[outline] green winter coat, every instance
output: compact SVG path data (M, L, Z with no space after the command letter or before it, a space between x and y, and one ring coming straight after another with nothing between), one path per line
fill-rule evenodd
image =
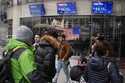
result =
M5 46L5 50L11 50L18 47L19 48L25 48L25 49L20 55L18 59L12 58L11 59L11 72L14 79L15 83L19 83L23 78L23 82L20 83L30 83L30 81L27 76L27 75L35 70L36 70L35 58L34 53L34 48L33 47L28 45L25 43L15 39L10 39L6 47Z

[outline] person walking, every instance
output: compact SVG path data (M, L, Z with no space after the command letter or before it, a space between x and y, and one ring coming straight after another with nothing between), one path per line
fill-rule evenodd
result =
M36 34L34 38L35 43L33 45L36 49L39 45L40 41L40 35Z
M14 81L14 83L47 83L42 77L41 71L38 71L38 68L36 64L35 59L34 49L32 45L33 43L33 32L26 26L23 25L18 27L16 28L18 29L14 30L14 35L12 36L12 40L11 38L5 48L5 51L9 52L10 51L11 51L16 48L20 48L15 52L13 53L10 61L10 66L12 77Z
M87 83L122 83L121 80L120 73L119 75L119 70L116 63L112 61L108 58L107 57L106 55L107 51L105 49L105 44L103 42L99 41L95 41L95 43L93 45L92 50L94 51L93 56L90 56L92 57L88 60L86 69L83 75L83 76Z
M71 55L71 47L68 43L64 42L65 40L65 36L64 35L60 35L59 37L58 35L58 39L61 43L60 42L60 47L59 51L57 55L56 66L56 74L53 80L53 83L57 83L57 82L59 75L60 72L63 67L64 72L66 76L66 82L64 83L68 83L69 77L70 79L69 74L68 66L69 64L69 58Z
M39 43L39 47L37 47L36 54L36 62L38 66L41 66L41 63L42 65L43 66L39 68L41 69L38 70L43 71L44 74L43 77L47 82L52 83L52 80L55 75L56 71L55 64L55 57L57 53L58 45L59 44L56 38L57 34L52 31L51 32L48 30L46 31L42 33L41 32L42 36Z

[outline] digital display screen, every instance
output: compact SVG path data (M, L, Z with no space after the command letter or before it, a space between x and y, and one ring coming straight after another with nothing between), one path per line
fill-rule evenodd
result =
M29 7L31 15L36 16L41 16L45 15L45 9L44 4L31 4L33 5L29 5Z
M77 25L73 27L73 34L79 34L80 36L80 26Z
M92 5L92 13L97 14L112 14L113 4L113 2L93 2Z
M60 14L67 14L65 15L70 14L71 15L72 14L76 14L77 12L76 3L74 2L66 2L64 3L57 3L57 13Z

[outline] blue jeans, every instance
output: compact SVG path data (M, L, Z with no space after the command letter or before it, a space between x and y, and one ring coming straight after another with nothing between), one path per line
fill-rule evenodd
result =
M66 83L68 83L69 78L69 74L68 65L69 61L67 60L68 61L56 60L56 74L53 80L53 82L57 82L59 75L60 72L63 67L63 70L66 76Z

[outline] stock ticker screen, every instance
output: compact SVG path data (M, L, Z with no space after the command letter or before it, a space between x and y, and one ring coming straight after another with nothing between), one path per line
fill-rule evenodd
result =
M63 3L57 3L57 13L60 14L70 15L75 14L77 13L76 2L67 2Z
M95 14L112 14L113 8L113 2L92 2L92 13Z
M31 4L33 5L29 5L30 13L31 15L36 16L41 16L45 15L45 9L44 4Z

